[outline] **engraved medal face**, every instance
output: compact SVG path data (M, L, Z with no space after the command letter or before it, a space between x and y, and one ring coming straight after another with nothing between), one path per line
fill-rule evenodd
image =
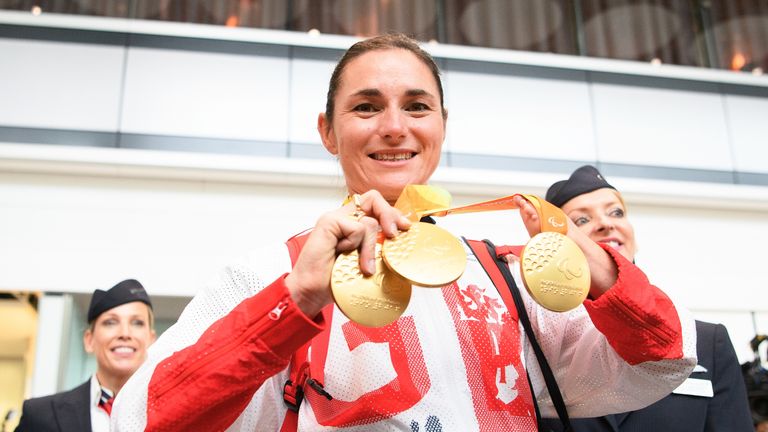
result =
M412 225L410 229L401 233L396 238L384 240L382 255L387 265L396 273L413 284L425 287L442 287L455 281L463 274L466 264L466 254L459 240L447 231L433 224L417 222Z
M542 232L533 237L526 245L521 255L521 268L525 287L534 300L547 309L558 312L564 312L578 307L585 299L589 291L591 279L587 260L580 248L569 238L562 234L554 232Z
M339 255L336 260L332 271L331 282L332 293L335 301L340 310L351 320L359 324L370 327L380 327L395 321L405 310L409 302L411 294L411 284L393 272L384 265L381 255L381 246L377 244L376 249L376 273L369 277L364 277L359 268L359 257L357 251Z

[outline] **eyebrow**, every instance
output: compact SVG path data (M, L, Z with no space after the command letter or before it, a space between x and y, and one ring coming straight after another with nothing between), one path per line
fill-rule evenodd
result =
M624 207L619 200L615 199L611 199L613 200L601 202L597 204L598 209L604 209L609 208L615 206L619 206L623 209ZM585 213L589 213L593 207L585 206L575 208L568 212L568 216L569 215L574 212L579 211Z
M114 313L104 314L104 320L110 319L111 318L115 319L119 319L123 317ZM132 314L127 316L128 319L134 319L138 318L141 319L145 319L147 318L143 317L141 313L135 313L137 314Z
M411 89L406 92L406 95L411 96L432 96L430 93L425 90L421 89Z
M382 92L377 89L371 88L362 89L354 93L354 96L377 97L382 96ZM425 90L421 89L408 89L405 94L410 97L423 96L428 96L433 97L433 95Z
M363 96L370 97L381 96L381 92L379 90L371 88L367 88L369 89L363 89L358 91L354 93L354 96Z

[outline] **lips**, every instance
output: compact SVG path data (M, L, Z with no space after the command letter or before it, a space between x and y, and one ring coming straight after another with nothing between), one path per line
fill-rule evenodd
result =
M117 346L112 348L111 347L110 351L116 354L122 355L126 355L133 354L137 351L137 349L132 347L126 346Z
M615 250L620 250L624 244L619 241L615 239L607 239L599 241L599 243L605 244L614 249Z
M409 152L386 153L373 153L367 156L375 160L380 161L392 162L408 160L416 156L418 153L407 151Z

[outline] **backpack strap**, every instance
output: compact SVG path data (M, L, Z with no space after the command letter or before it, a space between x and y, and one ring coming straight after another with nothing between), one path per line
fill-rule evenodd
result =
M310 377L310 363L308 359L309 350L313 341L309 341L298 349L291 358L289 369L289 378L285 383L283 389L283 399L288 408L281 427L280 432L290 432L298 430L298 414L299 408L304 398L304 391L305 385L309 385L316 391L330 400L332 397L322 387L322 371L324 367L320 365L319 380ZM286 241L290 256L292 265L294 265L309 235L308 230L292 237ZM332 304L322 310L325 319L328 324L332 316ZM323 365L327 348L327 334L324 338L324 351L321 355Z
M540 346L536 339L519 290L510 271L507 263L500 257L510 252L507 248L497 248L488 240L480 241L464 239L473 252L499 292L508 309L517 311L518 319L523 326L526 334L536 356L549 393L559 417L564 426L564 432L573 432L565 404L553 373ZM542 428L541 419L535 395L533 399L540 430Z

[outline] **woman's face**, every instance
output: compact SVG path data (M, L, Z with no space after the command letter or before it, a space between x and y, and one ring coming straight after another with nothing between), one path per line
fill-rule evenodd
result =
M636 249L634 230L626 215L626 210L616 191L608 188L602 188L589 193L582 194L568 201L562 209L573 222L595 242L604 243L614 248L630 261L634 260Z
M155 340L155 333L150 324L149 308L145 303L136 301L123 304L108 310L97 317L93 324L93 328L86 331L84 335L84 344L86 352L96 355L99 374L115 377L131 376L145 360L148 346Z
M391 203L396 201L404 187L409 184L425 184L437 167L445 134L445 126L437 84L428 67L411 52L403 49L388 49L367 52L348 63L341 77L341 82L335 97L335 113L331 123L322 113L318 121L318 128L326 149L339 158L349 193L362 193L375 188Z

